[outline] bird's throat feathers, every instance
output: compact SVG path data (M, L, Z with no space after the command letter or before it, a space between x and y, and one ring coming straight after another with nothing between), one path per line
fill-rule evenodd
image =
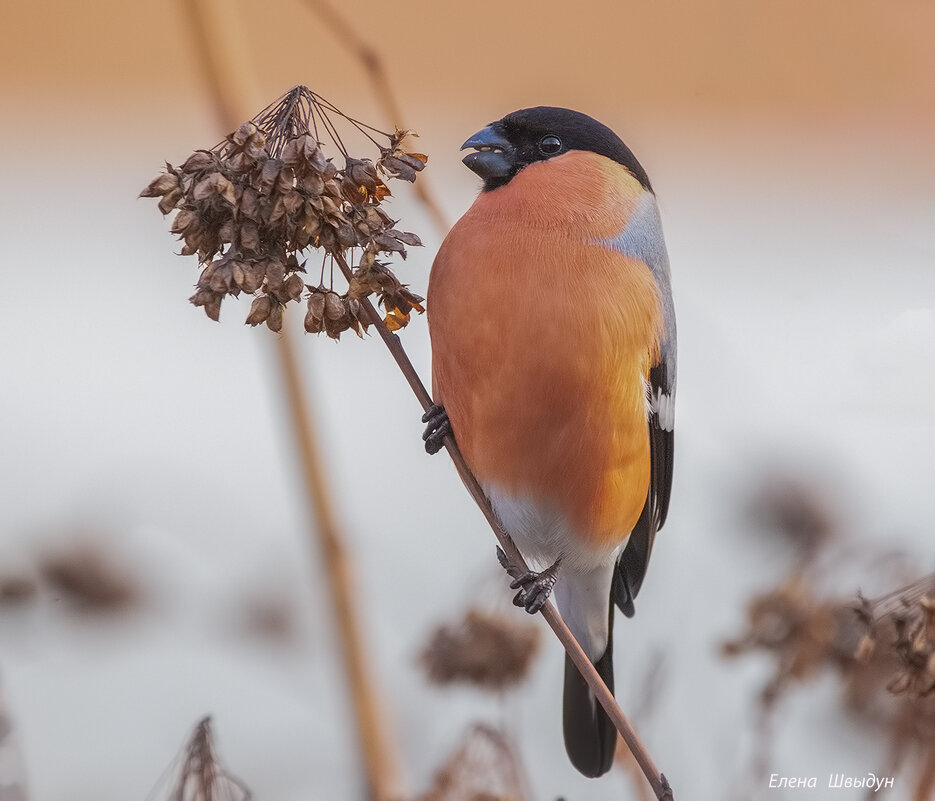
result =
M619 164L603 156L585 151L572 151L555 158L529 165L502 187L481 193L462 220L474 225L485 225L508 219L511 225L567 231L575 237L601 239L612 238L625 228L632 217L645 190L636 178Z

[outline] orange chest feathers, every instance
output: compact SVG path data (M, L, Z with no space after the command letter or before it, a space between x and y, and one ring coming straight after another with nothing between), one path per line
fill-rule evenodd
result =
M649 481L649 446L644 379L658 350L661 310L657 287L646 264L601 244L625 230L643 190L621 167L594 154L575 152L526 168L504 187L482 195L448 235L433 265L427 303L433 358L433 385L436 402L445 406L464 457L483 485L543 502L565 515L593 546L606 547L628 535L643 508Z

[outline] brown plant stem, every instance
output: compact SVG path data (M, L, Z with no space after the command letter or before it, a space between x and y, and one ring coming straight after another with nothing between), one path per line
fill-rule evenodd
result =
M374 801L389 801L399 796L396 764L392 755L376 687L368 670L354 597L350 563L331 499L332 495L326 479L316 434L294 350L292 332L284 325L281 335L275 337L275 345L295 439L299 448L306 495L316 524L312 536L316 536L324 561L353 708L359 745L362 753L370 798ZM182 6L196 41L196 50L224 131L234 130L254 112L244 98L251 98L258 93L248 91L255 83L253 73L244 64L244 55L250 52L239 29L236 11L226 0L183 0Z
M362 64L372 85L373 91L389 122L399 128L403 128L403 112L379 52L362 38L354 27L326 0L304 0L307 6L311 7L338 41L356 57ZM423 174L413 185L416 195L428 212L440 236L444 236L450 227L449 223L436 196Z
M599 674L564 622L556 607L549 601L541 608L541 613L605 710L660 801L673 801L673 793L666 778L656 767L650 755ZM512 564L524 571L528 570L528 566L512 539L502 527L479 483L467 465L454 439L450 435L445 437L444 444L464 484L490 526L497 540ZM427 411L434 403L410 360L398 336L388 330L379 314L367 298L360 301L368 316L394 358L423 409ZM350 280L352 271L342 255L335 255L335 259L345 277Z

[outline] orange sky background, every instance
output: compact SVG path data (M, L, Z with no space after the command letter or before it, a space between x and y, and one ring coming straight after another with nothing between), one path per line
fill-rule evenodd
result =
M608 120L650 114L710 115L745 114L822 120L839 117L869 118L904 124L927 124L935 120L935 4L928 0L731 0L511 3L495 0L453 3L422 0L385 3L350 0L340 4L384 55L392 77L412 114L484 106L490 118L520 105L543 103L574 105ZM119 111L132 101L136 114L148 107L157 112L171 98L191 101L203 87L178 2L97 0L81 3L3 2L0 32L0 96L8 113L22 102L40 119L56 113L56 104L89 101ZM359 66L349 60L303 0L273 0L260 4L226 0L241 15L253 46L250 54L264 96L275 96L294 83L307 83L328 96L368 95Z

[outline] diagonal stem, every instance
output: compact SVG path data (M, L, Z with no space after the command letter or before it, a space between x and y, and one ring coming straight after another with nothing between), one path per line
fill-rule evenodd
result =
M660 801L673 801L672 790L666 778L656 767L649 753L603 680L570 631L555 606L549 601L541 608L541 613L588 684L598 701L607 713ZM465 486L487 521L510 562L522 570L529 570L528 566L512 539L502 527L479 483L467 465L454 439L449 435L444 438L444 444ZM391 353L424 411L432 406L433 402L397 335L389 331L371 301L365 298L361 303L375 328ZM335 254L335 259L345 277L350 281L353 272L342 254Z

